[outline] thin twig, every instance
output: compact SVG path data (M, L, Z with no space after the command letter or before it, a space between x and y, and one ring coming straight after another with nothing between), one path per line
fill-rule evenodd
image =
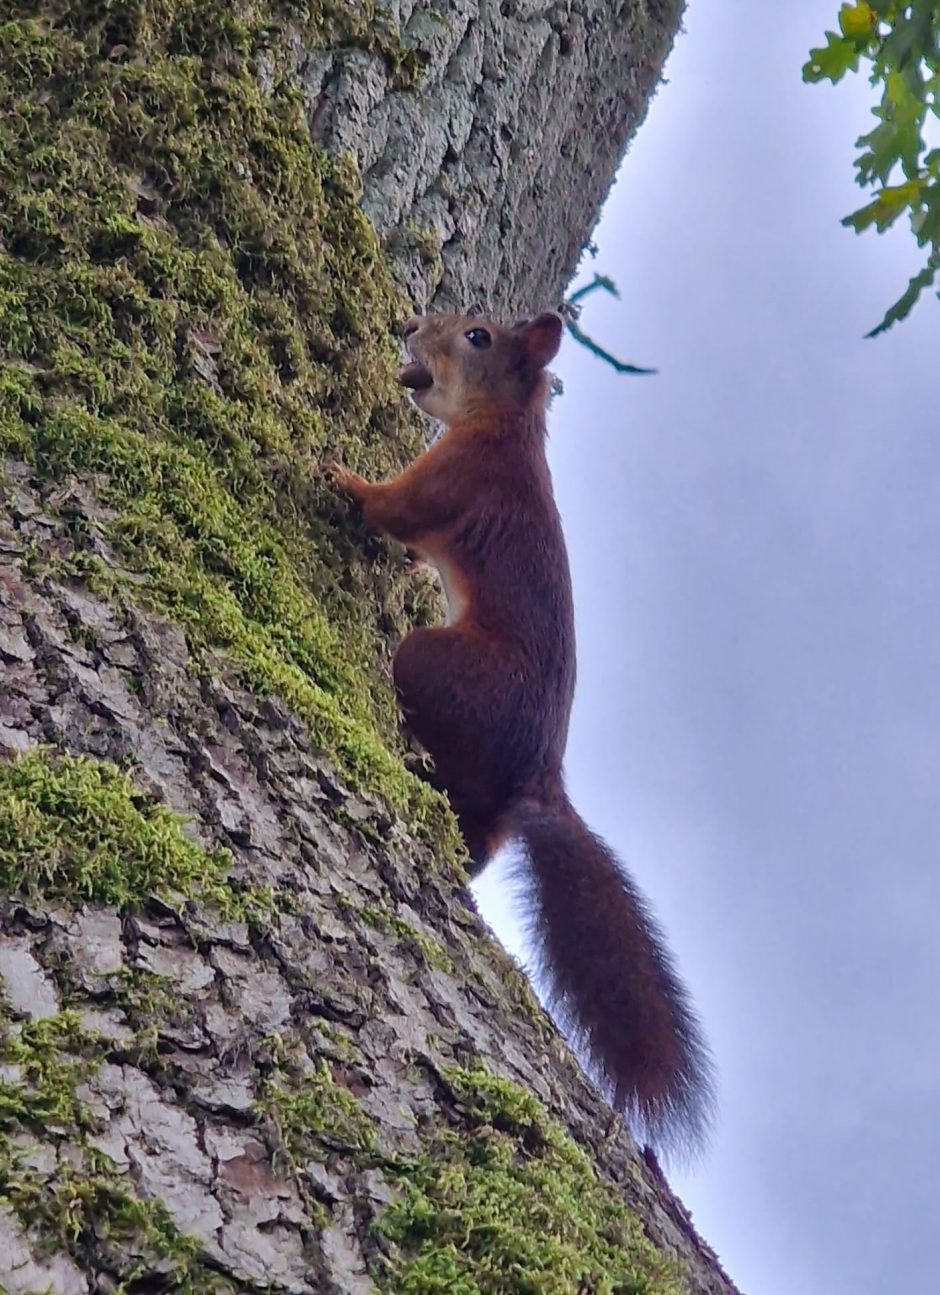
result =
M619 360L585 333L576 321L580 313L579 303L591 292L601 288L619 300L620 294L614 282L607 276L595 275L594 280L572 293L565 303L568 308L574 307L567 315L565 322L567 329L575 339L593 354L611 366L618 373L642 375L656 374L657 369L640 367Z

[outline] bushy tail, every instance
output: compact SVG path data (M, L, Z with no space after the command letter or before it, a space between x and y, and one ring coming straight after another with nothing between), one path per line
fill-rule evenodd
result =
M528 801L513 809L507 825L526 847L522 875L541 985L555 1014L606 1086L613 1104L658 1151L693 1153L704 1144L714 1104L712 1067L691 1002L676 973L662 935L646 903L604 842L590 831L562 794L550 804Z

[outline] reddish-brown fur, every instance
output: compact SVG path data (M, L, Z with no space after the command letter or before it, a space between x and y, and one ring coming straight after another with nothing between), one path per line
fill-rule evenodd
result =
M410 730L434 760L433 782L451 798L476 872L508 838L523 841L532 927L550 1000L605 1082L617 1107L632 1116L659 1146L694 1145L705 1133L712 1097L710 1066L694 1014L643 899L606 845L591 833L567 800L563 783L563 761L575 681L573 606L566 549L545 454L546 365L557 351L562 327L557 315L544 315L510 330L473 317L435 316L412 320L404 331L413 362L401 372L418 405L448 424L441 439L393 481L373 485L335 465L330 469L338 484L358 501L368 524L393 537L441 572L451 613L451 624L412 631L396 651L393 677ZM469 341L482 330L490 340L484 348Z

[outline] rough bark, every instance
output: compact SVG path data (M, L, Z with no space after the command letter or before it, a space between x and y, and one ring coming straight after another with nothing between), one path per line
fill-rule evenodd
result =
M480 1291L735 1290L667 1187L596 1093L472 909L445 806L405 773L387 680L389 648L405 625L434 611L398 556L362 535L316 479L316 462L337 450L376 473L413 452L421 431L400 411L386 332L406 305L391 286L390 269L419 305L477 305L511 314L558 302L628 137L640 119L678 21L678 4L476 4L290 8L116 1L68 13L33 3L6 9L0 52L7 91L0 161L9 201L0 221L2 379L0 417L0 1284L9 1292L102 1290ZM387 251L356 214L357 178L310 143L354 152L362 175L361 201Z
M403 266L412 296L422 307L429 298L433 309L496 311L510 317L557 307L587 241L626 145L644 115L680 19L683 0L584 0L580 2L456 0L448 4L402 1L376 7L401 24L403 40L420 55L424 69L418 89L392 89L380 55L359 50L316 52L300 60L301 78L311 106L313 134L329 149L353 151L363 174L363 206Z

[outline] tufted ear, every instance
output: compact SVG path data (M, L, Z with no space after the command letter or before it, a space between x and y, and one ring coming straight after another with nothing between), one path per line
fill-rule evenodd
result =
M515 331L520 338L527 358L533 367L540 369L545 367L556 355L560 346L563 329L563 322L560 316L553 312L546 312L516 326Z

